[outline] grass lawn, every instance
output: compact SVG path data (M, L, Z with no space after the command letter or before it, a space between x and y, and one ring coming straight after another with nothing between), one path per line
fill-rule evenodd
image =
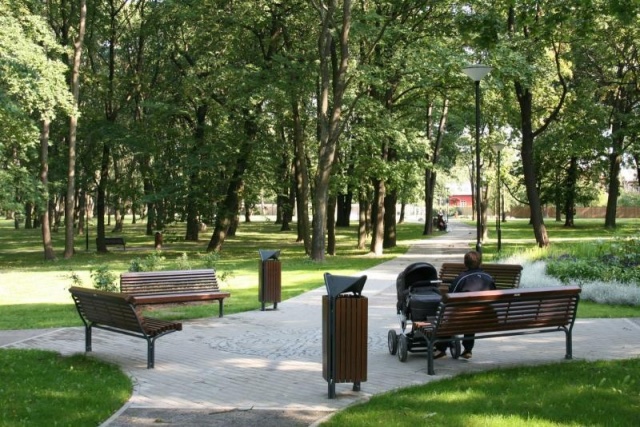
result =
M373 397L370 402L349 408L333 417L326 425L399 426L431 425L462 426L509 426L526 424L535 426L636 425L640 411L638 377L640 360L587 363L575 362L501 370L463 376ZM124 233L128 250L114 248L107 254L95 254L95 239L91 235L89 250L85 250L85 235L77 238L75 256L68 260L62 259L63 233L54 233L54 246L60 257L54 261L43 261L40 230L14 230L12 221L0 220L0 329L44 328L82 325L67 289L79 281L85 286L92 287L91 273L104 265L117 276L128 269L129 265L153 257L162 257L161 269L184 268L203 268L211 263L211 255L206 253L206 234L200 242L185 242L178 239L181 229L167 229L163 250L157 254L153 247L153 237L144 235L144 224L127 224ZM73 426L95 425L105 420L127 400L131 392L131 382L118 368L84 356L62 357L48 352L0 349L0 402L0 425L13 426L59 424ZM324 263L310 262L293 231L280 232L279 225L268 222L241 223L237 236L228 240L214 265L223 281L221 288L232 293L225 306L226 313L258 309L258 249L281 249L283 300L321 286L324 272L347 275L361 271L401 254L413 243L424 238L421 224L402 224L398 226L398 246L379 258L370 257L367 250L356 249L356 228L338 229L337 256L328 256ZM603 229L601 221L578 222L576 229L566 230L554 222L547 225L554 250L562 251L575 243L638 234L638 220L621 221L615 234ZM484 245L485 261L490 262L512 253L528 251L535 257L543 252L536 249L531 230L526 221L511 221L502 225L504 253L498 256L495 243L491 238ZM581 301L578 317L640 317L640 307L602 305ZM154 310L153 316L174 319L210 317L217 312L210 304Z
M123 235L127 242L127 251L111 247L109 253L100 255L95 252L95 239L90 239L90 252L85 251L85 237L80 235L76 241L76 254L69 260L62 259L63 233L54 233L54 246L57 250L58 259L54 261L43 261L40 230L14 230L12 221L0 220L0 329L28 329L82 325L67 289L74 284L71 275L75 275L82 281L81 286L93 287L92 272L105 264L116 277L128 270L130 264L156 255L153 245L153 236L144 236L144 224L128 225ZM348 275L364 270L403 253L414 240L421 239L422 226L418 224L405 224L398 228L398 246L381 257L371 257L367 249L358 251L355 227L340 229L337 238L338 256L327 256L324 263L311 262L304 253L302 243L296 242L296 231L280 232L280 226L270 222L242 223L236 236L227 240L219 257L214 263L219 278L223 278L220 288L232 294L225 302L225 314L261 308L258 299L258 279L259 249L281 250L282 274L282 300L324 285L323 276L325 272ZM192 268L206 268L212 256L206 253L207 236L203 234L201 242L169 241L158 254L163 258L160 269L183 268L186 263ZM210 317L215 310L211 305L181 307L154 311L154 317L180 319ZM179 229L168 229L167 234L175 239Z
M47 351L2 349L0 353L0 403L0 425L7 427L18 426L92 426L99 425L124 405L131 395L132 385L130 378L121 371L119 367L82 355L63 357L56 353Z
M590 362L575 361L538 366L494 370L481 373L460 375L453 378L373 396L368 402L350 407L338 413L322 426L340 426L361 427L377 426L392 427L399 426L493 427L628 426L638 425L640 410L640 358L620 361Z

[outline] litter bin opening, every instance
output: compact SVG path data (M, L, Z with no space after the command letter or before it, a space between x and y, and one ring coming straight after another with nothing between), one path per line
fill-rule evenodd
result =
M333 275L329 273L325 273L324 277L328 295L332 297L336 297L341 294L351 292L356 296L361 296L362 290L367 279L366 275L358 277L350 276Z
M277 260L279 258L280 252L279 250L264 250L260 249L259 252L261 259L261 261L273 260Z

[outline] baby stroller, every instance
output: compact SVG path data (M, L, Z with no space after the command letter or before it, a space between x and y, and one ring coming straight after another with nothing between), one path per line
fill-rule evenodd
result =
M414 335L414 321L426 321L430 317L436 316L441 298L438 286L441 282L438 278L437 270L433 265L423 262L409 264L399 275L396 282L397 298L397 313L400 319L401 332L399 336L394 329L388 331L388 348L391 355L397 355L401 362L406 361L409 352L427 352L426 340L421 336ZM457 359L460 354L460 342L456 340L451 343L451 356ZM410 325L408 333L406 331Z

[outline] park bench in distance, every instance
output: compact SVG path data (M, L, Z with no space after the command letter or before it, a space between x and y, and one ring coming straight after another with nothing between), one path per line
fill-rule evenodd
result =
M572 359L572 331L579 301L580 286L562 286L555 287L498 290L474 292L452 293L443 295L437 315L426 322L416 322L416 335L425 339L427 344L428 374L434 376L434 345L438 342L447 342L451 340L462 341L464 334L476 333L475 339L553 332L565 332L566 350L565 359ZM400 353L402 345L399 341L398 356L403 361L403 357Z
M523 267L517 264L482 263L481 267L482 270L493 277L497 289L505 289L518 288L520 284L521 274ZM467 270L466 266L462 263L443 263L439 272L439 278L445 283L451 283L461 273Z
M223 300L231 295L227 292L221 292L218 285L215 270L211 269L201 269L199 270L178 270L143 272L132 272L122 273L120 277L120 291L135 296L138 304L150 305L206 301L219 301L219 317L223 317Z
M117 245L122 246L123 250L126 250L126 243L123 237L104 237L105 245L106 246L112 246ZM96 237L96 246L98 241Z
M85 352L92 352L92 327L145 339L147 343L147 369L154 368L155 354L155 340L169 333L182 330L182 323L155 319L141 316L137 307L135 297L125 294L72 286L69 290L72 296L79 314L85 326Z

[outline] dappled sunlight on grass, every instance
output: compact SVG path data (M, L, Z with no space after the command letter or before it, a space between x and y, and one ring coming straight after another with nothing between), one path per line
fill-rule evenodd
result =
M522 367L491 371L475 374L468 374L375 396L368 402L348 408L335 416L325 425L334 426L348 425L353 426L383 425L402 426L428 425L439 426L508 426L519 425L536 426L635 425L640 408L640 384L637 380L640 369L640 358L622 361L557 363L532 367Z

